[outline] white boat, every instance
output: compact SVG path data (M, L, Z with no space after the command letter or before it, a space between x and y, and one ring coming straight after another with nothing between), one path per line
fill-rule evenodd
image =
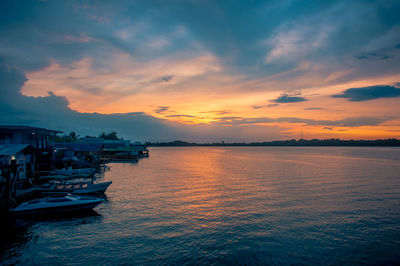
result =
M59 182L55 182L46 184L39 187L39 191L44 194L50 194L65 193L67 192L75 194L83 194L100 193L104 193L113 181L109 181L107 182L98 183L82 182L77 182L73 183L67 182L63 183Z
M32 200L21 204L15 208L9 210L13 215L36 214L44 214L63 213L67 212L88 210L92 209L104 201L102 199L94 197L82 196L67 194L64 195L54 196L49 196L45 198Z

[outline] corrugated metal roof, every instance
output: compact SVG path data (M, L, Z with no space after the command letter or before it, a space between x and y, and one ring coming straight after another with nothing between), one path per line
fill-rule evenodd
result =
M62 133L62 131L46 129L44 128L35 127L18 125L0 125L0 131L30 131L38 133L40 132L43 133Z
M5 145L0 145L0 156L10 156L14 155L23 150L30 145L28 144L3 144Z

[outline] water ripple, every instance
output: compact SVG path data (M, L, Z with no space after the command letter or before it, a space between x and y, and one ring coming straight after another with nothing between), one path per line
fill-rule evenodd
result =
M298 264L302 265L319 264L400 264L400 212L400 148L341 147L319 148L287 147L241 148L151 148L151 157L134 164L112 164L112 170L106 173L104 179L114 181L107 192L106 201L89 214L82 216L3 221L0 254L2 264L38 264L73 265L93 264L110 265L120 264L161 265L201 264L212 265L267 265Z

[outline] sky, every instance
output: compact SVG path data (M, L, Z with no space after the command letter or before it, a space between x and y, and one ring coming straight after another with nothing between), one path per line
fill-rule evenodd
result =
M65 132L75 131L82 136L117 131L121 137L142 141L161 141L180 140L200 142L264 141L300 138L302 132L305 139L322 138L361 139L400 138L400 0L365 1L313 1L301 0L258 1L254 0L240 1L175 0L165 1L28 1L0 1L0 123L6 125L29 125L61 130Z

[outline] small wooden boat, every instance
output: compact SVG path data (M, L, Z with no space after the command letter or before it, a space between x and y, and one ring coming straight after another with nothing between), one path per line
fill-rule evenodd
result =
M49 196L41 199L37 199L25 202L16 207L17 208L10 209L10 213L15 215L36 214L46 214L63 213L77 211L83 211L92 209L104 201L102 199L94 197L73 195L71 194L65 194L63 195L53 196Z
M85 194L100 193L104 193L111 184L112 180L107 182L98 183L84 182L76 182L72 183L68 182L63 183L59 182L55 182L46 184L39 187L38 190L43 194L48 194L67 193L65 192L76 194Z

